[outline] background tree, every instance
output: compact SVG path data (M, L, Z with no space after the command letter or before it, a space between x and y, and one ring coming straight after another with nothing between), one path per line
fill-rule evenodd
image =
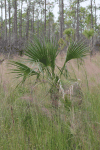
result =
M14 34L15 38L15 46L17 43L17 0L14 0L14 32L15 36Z
M84 30L91 30L91 23L93 22L93 29L95 29L95 34L93 35L98 37L93 39L93 46L98 39L99 30L98 18L96 12L99 7L97 7L91 3L90 4L92 4L92 14L91 11L91 5L87 7L82 7L80 3L86 0L71 0L66 4L68 5L64 5L65 1L61 0L54 1L52 2L48 0L48 1L38 0L40 1L34 0L35 1L27 0L19 0L21 1L13 0L3 0L5 1L0 1L1 6L1 15L4 12L4 16L6 17L2 18L1 16L1 24L0 28L2 41L3 44L1 44L2 49L1 52L9 53L10 50L12 54L13 53L16 53L21 50L24 50L24 47L26 43L32 39L34 34L37 34L38 37L48 36L50 40L51 39L53 35L54 38L55 36L58 41L60 37L64 38L63 33L64 29L72 28L74 31L74 38L72 35L72 39L77 40L75 39L79 39L79 37L86 39L86 38L83 34ZM54 17L53 10L54 6L58 1L59 9L59 15L58 20L55 20L55 15ZM9 48L7 44L5 42L5 38L8 39L11 48ZM6 47L6 51L5 52L4 47ZM4 6L4 11L3 10L2 10ZM91 21L92 18L92 22Z
M7 44L7 9L6 0L5 1L5 38Z
M93 10L92 5L92 0L91 1L91 29L93 29L93 13L92 8ZM92 40L91 43L93 47L93 38L92 36Z
M44 29L44 33L46 36L46 10L47 12L46 7L46 0L45 1L45 16Z
M3 13L2 9L4 5L4 4L2 0L1 1L0 5L1 4L0 6L1 10L1 17L0 21L1 21L0 27L1 33L0 31L1 35L0 35L2 39L3 36L3 32L2 31L3 27L2 29L3 23L2 25L3 21L3 17L2 19Z
M64 5L63 0L59 0L59 12L60 18L59 16L60 20L59 23L60 21L60 37L61 39L63 35L64 25L64 14L63 16L64 10Z
M77 36L77 40L79 40L79 0L77 0L77 32L76 30Z

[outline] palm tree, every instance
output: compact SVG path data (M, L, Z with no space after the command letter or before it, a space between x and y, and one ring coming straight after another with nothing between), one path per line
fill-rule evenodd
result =
M1 21L0 19L1 23L1 28L0 26L1 34L1 38L3 38L3 35L2 32L3 34L2 30L3 18L2 19L3 14L3 10L2 12L4 6L2 5L4 5L2 1L2 0L1 1L1 7L0 5L1 13Z
M66 54L66 58L62 67L63 68L58 67L56 63L56 58L58 54L61 51L58 51L58 45L53 40L41 39L40 40L35 37L34 36L34 41L27 46L25 54L28 58L27 61L29 61L31 63L36 63L34 64L38 67L37 68L36 70L32 68L31 68L24 64L19 62L12 61L9 63L17 68L11 70L12 73L16 73L18 78L22 77L22 79L21 83L25 82L25 80L31 76L36 76L36 83L40 81L47 81L46 83L50 85L49 93L50 93L53 106L58 107L59 91L61 83L61 78L62 76L66 77L67 74L66 63L72 59L79 59L87 55L88 51L87 45L86 47L83 42L80 41L76 42L72 41L69 46ZM56 69L57 67L58 71L57 73Z

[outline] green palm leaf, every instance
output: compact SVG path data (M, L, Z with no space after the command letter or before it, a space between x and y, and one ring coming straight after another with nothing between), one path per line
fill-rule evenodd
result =
M67 52L65 63L72 59L76 59L80 58L78 59L82 58L87 55L88 52L89 54L89 50L88 47L83 43L85 42L80 41L76 42L72 41L69 46Z
M9 63L17 68L15 69L10 69L12 70L11 73L16 73L17 74L16 78L24 77L23 78L23 83L26 79L26 78L31 76L36 75L38 78L40 74L34 70L23 64L18 62L12 61Z
M57 54L58 50L58 46L52 41L50 41L46 39L41 40L41 41L35 37L34 38L33 42L29 44L25 53L26 56L28 56L28 60L32 62L38 62L45 66L45 67L50 66L51 68L55 68L55 60L57 56L58 52Z
M66 54L66 58L63 66L61 69L60 76L62 75L64 70L65 70L65 66L68 61L74 59L81 59L89 53L89 49L87 45L86 47L86 43L85 45L83 41L82 43L81 39L80 41L76 42L78 41L74 42L76 41L71 41L70 45L69 46Z

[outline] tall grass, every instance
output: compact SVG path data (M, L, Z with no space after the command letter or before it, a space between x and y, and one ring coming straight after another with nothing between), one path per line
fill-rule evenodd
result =
M90 88L90 84L87 84L88 80L92 82L93 77L89 79L87 74L87 79L85 75L83 82L82 80L83 85L81 86L82 90L82 97L77 96L72 99L71 105L68 110L63 104L60 97L60 104L58 109L53 108L50 102L50 95L45 96L50 88L45 85L39 85L35 88L33 87L34 81L32 78L26 81L26 82L23 86L19 86L18 88L14 90L11 81L4 84L4 79L0 84L0 150L58 150L100 150L100 91L100 85L98 81L98 85L94 79L95 85ZM81 104L79 103L81 99Z

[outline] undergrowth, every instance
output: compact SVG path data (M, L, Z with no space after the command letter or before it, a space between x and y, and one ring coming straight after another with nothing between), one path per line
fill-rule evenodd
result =
M81 100L78 96L73 97L70 103L69 99L64 102L60 96L59 100L60 100L58 109L53 108L50 100L50 96L51 95L47 94L49 88L45 85L39 85L33 88L34 80L29 80L22 86L20 85L17 89L13 89L13 85L12 87L9 82L5 88L2 81L0 84L0 150L43 150L99 150L100 148L100 91L100 84L97 85L91 88L87 87L87 81L84 82L85 88L81 86L82 94ZM91 80L92 83L92 77Z

